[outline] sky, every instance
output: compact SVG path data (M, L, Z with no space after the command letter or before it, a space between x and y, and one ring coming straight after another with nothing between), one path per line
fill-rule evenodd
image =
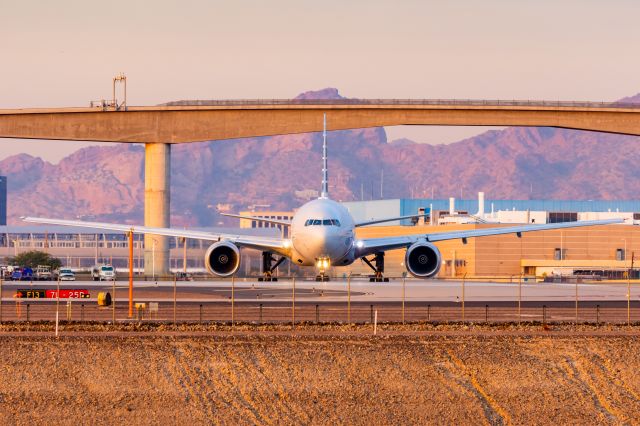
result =
M481 0L433 1L425 0L367 1L245 0L226 1L204 0L109 0L0 0L0 108L86 106L90 101L111 97L111 78L122 71L127 75L129 105L149 105L184 99L291 98L304 91L336 86L343 96L364 98L467 99L527 99L611 101L640 92L640 57L638 53L640 0ZM54 162L89 143L0 139L0 160L21 151ZM423 143L449 143L480 133L486 128L402 126L387 129L390 140L405 137Z

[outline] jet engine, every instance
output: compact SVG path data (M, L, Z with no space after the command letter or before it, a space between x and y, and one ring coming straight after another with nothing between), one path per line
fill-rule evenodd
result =
M240 250L235 244L225 241L221 241L210 246L205 255L205 266L210 273L221 277L226 277L234 274L238 269L240 265Z
M441 255L436 246L431 243L425 242L416 242L407 249L405 257L405 264L407 269L414 277L421 278L431 278L437 274L441 266Z

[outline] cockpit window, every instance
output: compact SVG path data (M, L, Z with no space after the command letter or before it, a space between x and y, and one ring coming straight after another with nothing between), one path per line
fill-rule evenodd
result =
M336 226L340 227L340 223L339 220L335 219L307 219L305 222L304 226Z

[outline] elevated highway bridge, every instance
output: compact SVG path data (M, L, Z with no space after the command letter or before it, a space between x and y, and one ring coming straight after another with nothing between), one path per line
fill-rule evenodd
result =
M322 131L323 113L327 113L329 130L335 130L404 125L495 126L520 126L551 127L632 135L640 135L640 104L591 102L468 100L341 99L337 100L241 100L219 101L181 101L159 106L115 108L102 107L80 108L0 109L0 137L5 138L98 141L145 144L145 226L168 227L170 206L170 144ZM150 236L145 239L145 265L151 275L151 264L156 263L156 274L168 273L168 240ZM155 262L151 262L153 238L161 243L155 245Z

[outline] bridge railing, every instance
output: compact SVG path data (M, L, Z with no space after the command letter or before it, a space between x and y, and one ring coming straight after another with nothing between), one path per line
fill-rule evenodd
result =
M561 107L580 108L621 108L640 109L640 102L591 102L579 101L511 100L433 99L369 99L346 98L342 99L250 99L228 100L187 100L168 102L161 106L234 106L257 105L382 105L432 105L455 106L509 106L563 108Z

